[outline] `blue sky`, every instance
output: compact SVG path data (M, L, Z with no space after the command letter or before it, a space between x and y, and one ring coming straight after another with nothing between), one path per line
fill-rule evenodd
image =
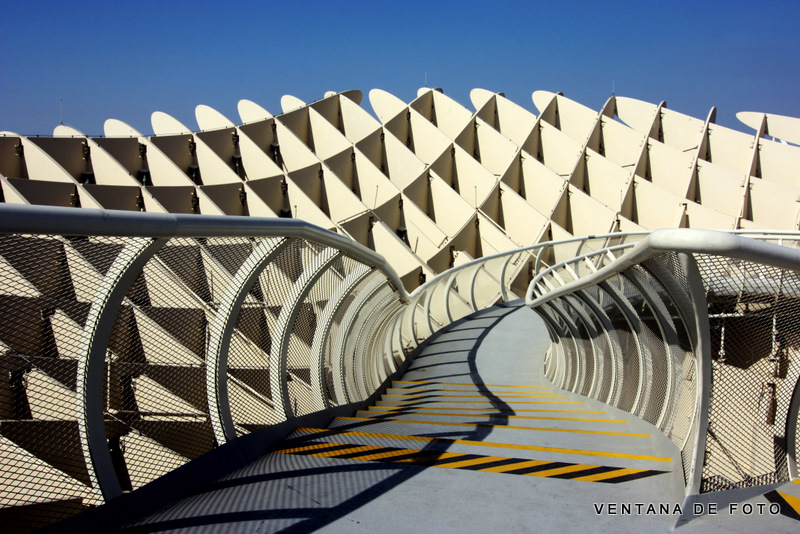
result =
M475 86L502 92L519 104L535 112L530 95L536 89L554 90L597 110L612 92L656 103L666 99L669 108L704 119L712 105L718 106L717 123L741 129L734 114L745 109L800 117L800 1L650 2L551 1L547 2L379 2L258 2L160 1L116 2L0 0L0 129L26 134L50 134L60 119L60 102L63 98L64 121L89 135L102 133L105 118L116 118L150 134L150 113L158 110L171 114L194 130L194 107L199 104L210 105L238 123L237 100L247 97L278 115L281 95L290 94L308 102L321 98L326 90L360 89L365 95L363 106L369 111L368 90L379 87L409 102L426 80L472 110L468 92Z

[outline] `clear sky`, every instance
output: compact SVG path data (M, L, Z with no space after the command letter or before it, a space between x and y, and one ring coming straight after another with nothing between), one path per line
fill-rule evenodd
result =
M717 123L740 129L734 113L745 109L800 117L800 1L630 1L474 2L361 1L347 2L213 2L202 0L74 1L0 0L0 129L25 134L50 134L60 119L60 102L63 98L63 121L89 135L102 134L105 118L117 118L148 134L152 111L164 111L195 130L194 109L197 104L208 104L238 123L237 102L246 97L278 115L281 95L290 94L308 102L322 98L326 90L360 89L364 94L363 107L370 111L368 91L381 88L409 102L426 80L472 110L468 92L475 87L504 92L513 101L535 112L530 93L538 89L557 91L597 111L612 93L657 103L665 99L669 108L704 119L711 106L718 106Z

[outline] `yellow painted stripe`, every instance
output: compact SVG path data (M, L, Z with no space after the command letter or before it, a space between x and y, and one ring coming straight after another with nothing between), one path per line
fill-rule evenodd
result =
M791 481L792 483L800 485L800 478L796 479L795 479Z
M324 448L329 446L348 445L344 443L330 442L326 442L324 443L307 445L289 448L280 449L275 452L284 453L297 453L309 451ZM341 450L337 450L336 452L341 453Z
M777 492L790 507L800 516L800 498L795 497L791 495L778 491Z
M469 386L484 387L506 387L513 388L536 389L550 389L546 386L536 386L514 385L481 384L475 383L466 383L444 382L420 381L404 381L393 381L393 384L404 383L414 384L443 385Z
M648 434L627 433L593 430L567 429L537 427L532 427L505 425L501 425L478 423L464 423L429 421L422 421L393 419L385 422L397 423L453 426L462 426L488 428L501 428L522 430L556 432L610 435L633 437L652 437ZM336 420L349 421L364 421L381 422L371 418L346 417L337 417Z
M622 469L580 477L573 478L570 480L593 481L597 481L620 477L645 471L642 469L624 468Z
M487 408L473 408L451 407L432 407L414 406L413 410L436 410L459 411L476 411L484 413L497 414L505 414L512 415L516 413L564 413L603 414L607 412L599 410L564 410L540 409L497 410L493 411ZM395 407L387 406L372 406L367 408L367 411L404 411L412 408L399 406Z
M354 460L372 461L385 459L397 456L402 456L414 452L414 450L408 449L400 449L400 450L377 453L366 455L361 455L355 458L350 458ZM381 447L373 447L374 450Z
M483 469L480 471L487 472L492 472L501 473L514 470L537 466L548 463L552 463L551 461L535 460L530 460L532 461L521 462L513 464L498 466Z
M331 429L299 428L298 432L311 433L327 433L360 437L366 437L430 443L443 443L494 448L513 449L578 455L607 457L666 462L671 462L672 458L603 451L598 451L552 447L477 441L473 440L446 439L423 436L415 436Z
M529 473L525 473L524 476L547 477L553 476L561 474L566 473L591 469L600 466L580 464L576 464L574 465L566 466L558 468L540 471Z
M570 401L552 401L548 400L534 401L509 401L515 404L544 404L567 405L584 405L584 402ZM471 401L465 401L448 400L444 401L425 401L428 402L432 402L454 404L486 404L497 405L488 400L484 401L477 400ZM398 401L394 399L385 401L380 400L377 402L392 403L397 403ZM566 397L557 397L559 398L568 398ZM551 399L556 397L549 397Z
M407 408L403 407L379 406L370 406L366 411L370 412L374 411L383 412L401 412L410 413L407 411L413 409L415 412L419 410L457 410L461 412L480 412L484 414L499 415L513 415L519 413L607 413L602 410L492 410L488 408L448 408L440 406L415 406ZM425 413L421 411L418 413Z
M477 395L466 395L462 394L454 395L432 394L385 394L381 396L381 398L390 397L399 397L407 399L432 398L466 398L491 399L485 395L475 394ZM565 399L569 397L565 396L559 396L555 393L535 393L537 394L523 395L504 395L501 397L496 397L500 400L510 398L540 398L544 397L556 399Z
M502 457L488 456L484 456L486 457L477 458L455 462L445 463L447 464L436 465L436 467L455 469L476 465L498 461L508 460L508 458Z
M417 388L413 389L407 388L386 388L386 391L394 391L411 392L409 393L403 393L403 395L409 395L427 393L475 393L475 390L471 389L423 389ZM524 391L493 391L488 393L499 395L504 395L507 393L527 393ZM547 391L543 391L540 393L530 393L533 395L556 395L559 393Z
M621 420L597 419L589 418L554 417L540 416L526 416L504 415L502 416L508 419L546 420L567 421L587 422L610 423L624 423L627 421ZM409 415L443 416L453 417L477 417L485 414L460 414L431 412L404 411L398 415ZM364 413L362 410L357 413ZM494 415L492 414L486 414L487 415Z

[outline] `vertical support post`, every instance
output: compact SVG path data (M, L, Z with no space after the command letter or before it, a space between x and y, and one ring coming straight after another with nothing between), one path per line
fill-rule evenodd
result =
M686 490L687 496L700 493L706 446L706 440L709 418L712 373L710 327L705 289L702 277L695 259L691 254L679 253L678 258L686 276L690 292L694 317L694 327L696 331L697 346L695 350L697 381L697 401L693 417L694 439L691 458L692 463L687 481Z
M117 256L100 284L91 306L82 334L79 352L76 392L79 434L86 464L92 485L102 500L107 501L123 494L114 467L105 433L104 406L105 362L109 340L120 306L130 286L150 259L163 247L168 239L132 238Z
M208 350L206 357L206 378L207 398L211 422L217 442L222 444L236 437L228 395L227 378L229 348L237 317L248 293L261 273L294 239L285 238L280 241L265 239L258 244L241 266L227 288L210 329Z

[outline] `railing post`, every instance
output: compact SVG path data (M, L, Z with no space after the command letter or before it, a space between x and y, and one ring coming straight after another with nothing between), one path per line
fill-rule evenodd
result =
M325 248L304 268L302 273L293 285L290 293L286 296L274 330L273 344L271 348L269 373L270 377L270 385L274 403L276 408L281 407L283 413L277 414L287 420L295 416L291 400L288 385L288 371L289 345L293 327L301 308L303 302L317 281L341 254L337 249Z
M260 274L294 239L285 238L279 241L267 238L258 244L241 266L231 281L222 298L209 334L209 343L206 358L206 383L209 414L217 443L222 444L236 437L236 432L233 421L228 394L227 381L228 359L231 338L235 327L236 320L247 295Z
M694 428L694 443L692 449L691 464L687 481L686 492L687 496L700 493L706 445L706 440L709 418L712 370L710 329L705 289L702 276L693 255L685 253L679 253L678 258L686 276L692 303L697 343L695 351L697 377L696 384L697 399L695 411L693 415L694 421L690 428Z
M93 486L102 500L107 501L123 494L113 465L105 432L104 407L105 362L109 340L121 304L130 286L150 259L163 247L168 239L132 238L114 260L98 288L87 317L80 344L76 387L78 428L87 469Z
M311 352L311 377L312 395L315 409L322 410L331 407L325 390L325 371L324 367L325 361L325 350L333 323L338 312L348 297L355 289L373 270L360 263L339 285L329 299L318 320L318 326L313 337Z

